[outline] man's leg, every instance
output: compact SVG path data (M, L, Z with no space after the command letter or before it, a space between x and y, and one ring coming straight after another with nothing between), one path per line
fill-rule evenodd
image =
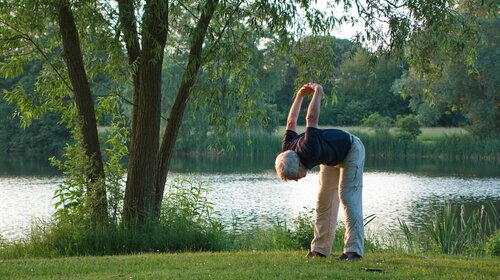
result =
M344 161L339 191L339 195L343 205L343 213L345 218L346 228L346 232L344 240L344 253L351 252L363 257L364 245L364 232L363 215L362 200L363 178L363 173L365 157L365 151L362 142L356 137L355 137L348 155Z
M330 166L320 165L318 198L317 199L316 212L314 224L314 237L311 243L311 251L317 252L327 256L331 254L338 214L339 206L339 194L338 190L340 174L340 169Z

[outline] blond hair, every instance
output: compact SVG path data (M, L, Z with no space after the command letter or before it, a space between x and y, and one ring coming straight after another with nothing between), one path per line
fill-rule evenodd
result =
M281 180L285 181L298 173L300 160L298 154L294 151L288 150L281 153L276 157L275 164L275 168L278 175Z

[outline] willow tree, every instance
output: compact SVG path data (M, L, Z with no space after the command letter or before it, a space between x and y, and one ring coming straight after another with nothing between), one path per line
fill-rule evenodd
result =
M259 96L249 95L245 88L250 77L241 75L250 54L243 48L235 47L239 36L254 36L277 41L285 49L307 34L327 34L335 25L354 19L346 12L355 7L366 24L366 31L358 35L359 40L395 50L401 50L422 30L436 30L433 34L437 38L448 38L448 22L457 21L452 1L419 0L415 1L383 0L377 1L342 0L329 1L330 6L342 9L319 10L310 6L310 1L236 0L173 1L148 0L144 1L124 0L113 2L94 0L7 0L0 3L0 56L4 58L2 74L12 76L21 74L23 65L32 60L42 61L44 67L34 92L25 92L20 86L6 93L9 100L16 103L23 119L27 123L47 111L55 110L64 111L63 120L75 127L75 135L88 164L84 164L85 179L80 183L86 186L88 201L85 205L96 223L106 223L106 174L99 144L92 88L104 74L114 79L109 92L124 97L123 83L127 83L132 93L131 103L133 107L125 196L123 206L123 217L126 222L144 224L159 217L165 184L176 139L187 103L193 95L215 106L214 93L206 90L193 90L201 67L215 83L225 77L233 81L242 81L241 88L226 94L239 95L249 101L242 109L243 122L251 120L253 106L259 102ZM164 59L165 53L187 50L184 71L164 131L160 132L162 91L161 84L162 65L170 63ZM303 65L299 76L305 79L321 79L324 75L317 65L323 60L316 54L311 54L310 59L302 59ZM417 47L409 48L415 59L425 57L426 53ZM473 34L465 25L465 32L456 34L453 40Z

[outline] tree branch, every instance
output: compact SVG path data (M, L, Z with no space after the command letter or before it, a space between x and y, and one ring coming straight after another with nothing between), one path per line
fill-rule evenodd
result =
M197 20L199 20L199 17L194 14L187 6L180 1L177 2L181 5L179 6L181 6L189 13Z
M33 45L37 51L41 54L44 59L49 65L65 85L71 92L74 92L74 90L69 84L63 76L57 69L46 54L41 48L28 34L13 26L7 22L1 19L0 18L0 22L8 27L18 33L21 38L27 41Z
M245 0L241 0L233 10L231 14L229 16L223 27L219 33L218 32L217 37L216 39L204 57L208 57L213 49L218 45L231 21L232 18L239 8L244 1Z
M130 65L134 64L137 60L140 55L141 50L138 37L137 26L135 19L134 1L130 0L118 0L118 5L120 21L122 26L122 31L124 35L124 42L126 46Z
M133 98L134 102L130 102L133 108L131 139L135 138L137 127L136 128L138 114L137 109L140 87L139 66L139 59L141 55L141 49L137 27L135 12L134 0L118 0L118 4L120 23L123 34L124 42L126 46L129 66L130 66L133 84Z
M136 104L135 104L127 98L121 94L117 93L116 95L126 103L129 105L134 106L136 106ZM109 91L113 91L111 90L113 89L108 86L101 84L96 85L103 88L104 88ZM103 94L95 95L95 94L92 96L99 97L105 97L114 96L111 94ZM161 115L161 118L166 121L168 121L168 118L163 115Z

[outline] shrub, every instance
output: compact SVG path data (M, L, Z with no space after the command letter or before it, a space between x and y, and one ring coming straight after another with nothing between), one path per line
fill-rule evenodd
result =
M490 237L487 242L485 248L486 253L490 255L500 257L500 231L497 231L496 233L491 236Z
M421 134L420 126L414 115L410 114L411 115L404 115L406 116L398 115L396 121L396 126L398 131L397 134L399 138L408 140L412 140L416 139L417 136Z
M380 115L377 111L366 118L362 121L362 125L368 127L373 128L377 134L388 134L390 128L392 124L392 119L381 115Z
M300 212L299 215L293 222L295 226L295 231L292 232L292 238L299 248L306 249L310 247L311 240L312 240L314 235L313 228L313 219L312 214L314 210L313 209L307 212Z

